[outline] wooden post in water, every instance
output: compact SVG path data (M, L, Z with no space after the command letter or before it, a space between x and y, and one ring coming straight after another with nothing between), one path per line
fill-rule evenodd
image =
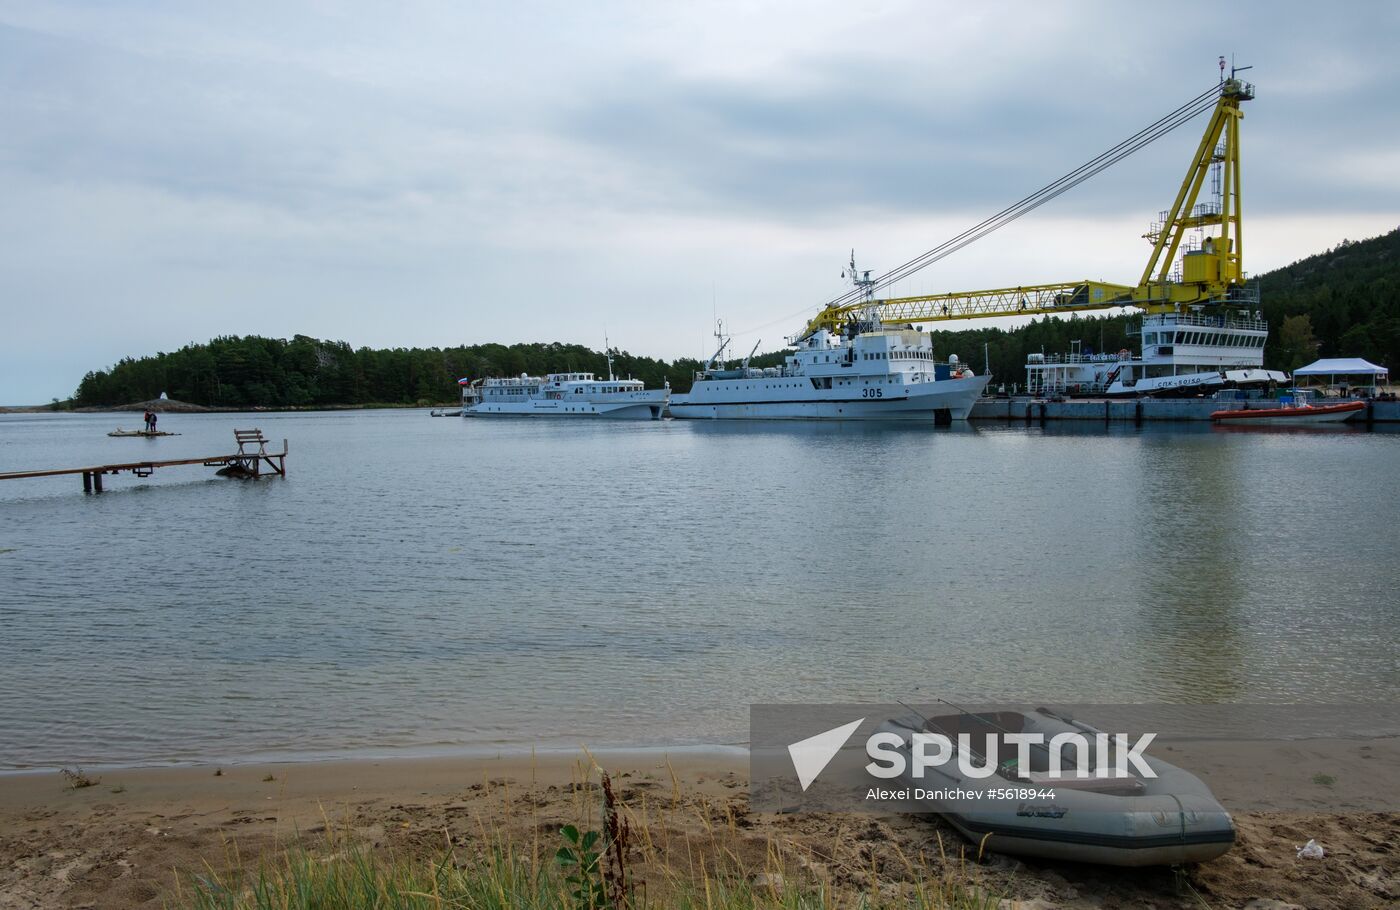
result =
M103 492L103 483L102 478L103 474L100 472L94 472L92 476L94 483L94 492L99 494Z
M82 474L84 493L92 493L92 473L84 471Z

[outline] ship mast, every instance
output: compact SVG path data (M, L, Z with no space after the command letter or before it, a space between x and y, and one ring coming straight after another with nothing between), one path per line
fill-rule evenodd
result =
M720 369L724 366L719 360L731 340L724 335L722 327L722 319L716 319L716 326L714 335L719 345L716 351L709 359L706 365L706 370L715 369L718 362Z

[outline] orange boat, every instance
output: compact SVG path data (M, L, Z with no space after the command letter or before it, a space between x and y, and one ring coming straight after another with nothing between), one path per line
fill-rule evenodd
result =
M1213 421L1241 424L1275 425L1284 424L1309 424L1346 421L1352 415L1365 409L1365 401L1348 401L1343 403L1316 406L1307 404L1289 405L1283 407L1216 411L1210 415Z

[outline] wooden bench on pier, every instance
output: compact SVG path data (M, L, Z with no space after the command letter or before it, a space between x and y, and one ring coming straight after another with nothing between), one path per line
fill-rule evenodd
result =
M266 446L268 442L259 429L255 428L250 430L234 430L235 439L238 445L238 454L229 458L237 458L236 462L231 461L226 467L239 469L255 478L260 476L262 465L265 461L272 473L285 477L285 460L287 444L285 439L282 453L267 453Z

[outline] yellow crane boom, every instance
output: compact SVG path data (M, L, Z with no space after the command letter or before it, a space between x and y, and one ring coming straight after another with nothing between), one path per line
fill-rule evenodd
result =
M1034 315L1133 305L1133 287L1097 281L1084 280L1079 282L1037 285L1012 288L882 299L874 302L878 305L881 320L892 322L919 322L964 319L973 319L1010 315Z
M824 307L797 336L799 340L822 328L835 330L851 319L874 319L890 323L915 323L1060 313L1131 306L1159 313L1190 305L1231 303L1243 281L1239 138L1240 103L1254 98L1254 86L1236 78L1233 70L1229 79L1222 78L1213 112L1172 206L1144 235L1154 246L1138 285L1132 286L1089 280L1008 288L892 298L874 298L873 289L880 281L860 278L851 270L859 295L848 294ZM1197 202L1208 178L1217 202ZM1199 247L1186 232L1201 230ZM1171 269L1179 251L1183 254L1180 269ZM1219 234L1204 235L1205 228L1219 228Z

